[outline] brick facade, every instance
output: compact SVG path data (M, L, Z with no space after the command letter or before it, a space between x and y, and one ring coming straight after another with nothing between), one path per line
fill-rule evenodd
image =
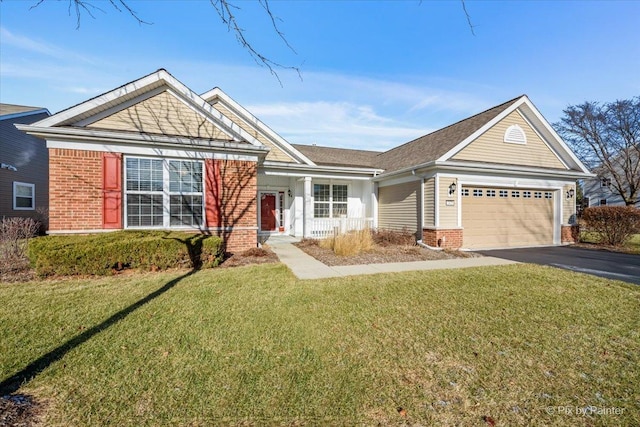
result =
M561 225L561 243L577 243L579 240L579 225Z
M257 246L257 163L250 161L224 160L216 160L208 159L205 165L206 210L205 214L207 226L212 233L222 236L226 243L226 251L233 253L255 247Z
M103 205L102 182L102 153L93 151L62 149L49 149L49 232L66 231L94 230L102 228L102 213Z
M104 195L103 186L104 152L64 149L50 149L50 221L49 230L53 233L63 231L93 231L105 228L103 221ZM257 163L249 161L223 160L206 160L205 206L206 227L210 233L224 237L226 245L225 250L232 253L256 247L257 243ZM125 215L121 209L119 215Z
M425 244L432 247L439 247L447 249L457 249L462 247L463 239L463 229L434 229L424 228L422 235L422 239Z

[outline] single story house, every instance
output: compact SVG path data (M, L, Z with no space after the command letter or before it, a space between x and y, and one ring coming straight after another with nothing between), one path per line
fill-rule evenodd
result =
M20 131L16 128L14 124L30 124L41 120L51 115L46 108L1 103L0 108L0 219L4 217L29 217L41 222L46 226L48 203L48 151L44 140Z
M372 227L407 230L428 245L450 248L485 248L559 244L571 241L575 206L575 180L592 176L526 96L520 96L447 127L385 152L290 144L217 87L199 96L166 71L162 69L30 125L18 125L22 131L46 139L50 155L50 233L89 233L121 229L195 229L224 236L229 252L255 247L260 237L276 234L311 237L325 237L337 227L342 230Z

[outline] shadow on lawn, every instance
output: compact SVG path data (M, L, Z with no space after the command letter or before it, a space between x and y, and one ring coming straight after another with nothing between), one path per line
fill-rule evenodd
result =
M116 313L101 323L87 330L73 338L46 354L37 359L21 370L12 376L5 379L0 383L0 396L8 395L14 393L23 385L29 382L53 363L59 360L63 357L70 351L89 340L94 336L110 327L126 317L131 313L169 290L181 281L198 270L194 269L185 274L170 281L160 288L129 306Z

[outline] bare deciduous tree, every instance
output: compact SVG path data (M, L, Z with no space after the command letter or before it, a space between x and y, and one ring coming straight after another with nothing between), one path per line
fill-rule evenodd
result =
M640 191L640 95L632 98L608 103L586 102L580 105L570 106L565 110L560 122L554 125L560 134L570 145L583 162L596 173L603 177L610 178L612 187L622 198L627 206L633 206L637 201Z
M274 60L257 50L252 42L246 37L245 30L239 22L236 15L236 11L240 10L237 0L209 0L222 22L230 32L234 33L237 41L250 55L258 65L266 67L273 76L282 84L276 70L293 70L301 77L300 68L296 66L286 65ZM95 19L94 11L104 12L96 3L100 0L68 0L68 14L75 12L77 28L80 27L81 17L84 13ZM271 11L270 0L257 0L264 10L275 32L282 41L293 53L297 53L278 26L279 18ZM101 2L111 6L119 12L127 12L140 24L152 24L141 18L138 14L130 5L128 0L110 0ZM474 28L470 15L467 10L465 0L460 0L466 19L472 34L475 35ZM32 9L42 4L46 0L37 0Z

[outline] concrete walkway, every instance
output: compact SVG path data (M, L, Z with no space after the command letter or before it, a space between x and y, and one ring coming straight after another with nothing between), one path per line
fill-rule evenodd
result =
M292 244L291 240L284 240L269 239L268 245L278 256L281 262L287 265L299 279L317 279L358 275L425 270L448 269L513 264L518 262L492 257L480 257L410 262L336 266L328 266L307 254Z

